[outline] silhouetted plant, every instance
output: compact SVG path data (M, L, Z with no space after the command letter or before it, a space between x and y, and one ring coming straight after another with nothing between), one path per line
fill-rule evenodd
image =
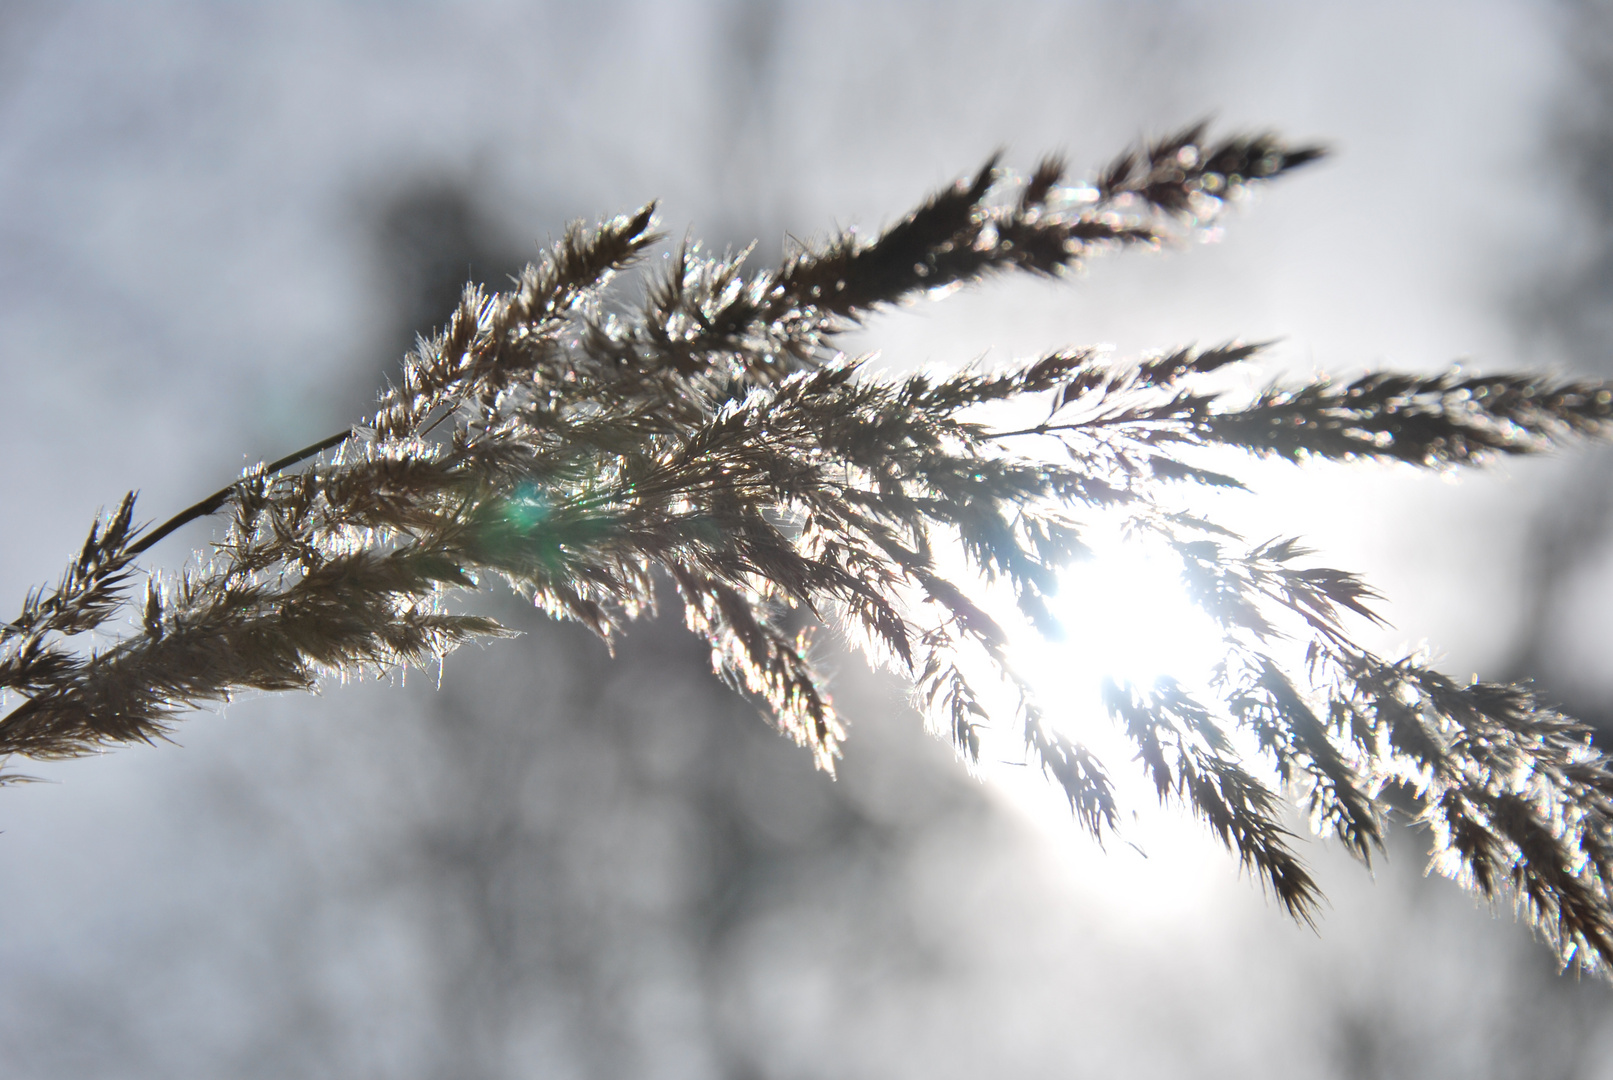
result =
M1030 625L1057 634L1047 603L1062 566L1089 555L1082 534L1100 517L1171 554L1185 590L1220 630L1224 656L1208 686L1106 684L1105 701L1161 798L1191 807L1297 918L1312 918L1317 887L1289 846L1269 772L1307 803L1313 825L1367 860L1384 837L1387 789L1400 791L1432 833L1438 868L1491 898L1510 893L1564 958L1597 970L1613 962L1613 772L1587 730L1517 686L1454 682L1414 658L1387 661L1353 642L1343 617L1372 618L1373 591L1352 574L1313 566L1293 539L1251 545L1178 501L1180 486L1242 487L1201 457L1216 447L1289 460L1391 460L1437 470L1544 451L1574 436L1607 436L1613 411L1609 388L1529 376L1374 374L1238 394L1214 376L1254 357L1259 346L1233 343L1115 363L1088 349L1063 349L1005 370L887 378L837 351L836 340L880 308L1002 272L1056 275L1104 251L1192 234L1247 189L1320 156L1267 135L1207 141L1202 125L1121 156L1089 183L1069 183L1057 158L1016 179L991 162L867 242L847 232L763 271L683 245L634 307L616 298L610 280L656 242L650 207L590 228L575 226L504 294L469 287L440 335L420 342L369 423L263 466L149 533L133 527L133 495L92 532L57 586L35 591L1 633L0 686L24 698L0 723L0 754L52 759L161 735L182 711L245 690L310 689L322 675L432 662L468 638L504 633L491 619L451 610L450 596L500 578L554 616L578 620L605 639L654 605L657 575L669 580L722 675L765 703L778 725L831 771L845 733L814 669L800 613L843 630L877 660L909 674L932 727L975 763L986 726L1008 723L1087 828L1102 838L1120 819L1107 765L1045 718L981 587L1000 581ZM143 604L131 599L137 557L183 522L227 510L232 519L210 556L180 573L147 573ZM70 639L105 628L140 606L126 635L87 652ZM996 716L981 673L1012 691L1013 718ZM1038 402L1038 423L999 423L1010 405Z

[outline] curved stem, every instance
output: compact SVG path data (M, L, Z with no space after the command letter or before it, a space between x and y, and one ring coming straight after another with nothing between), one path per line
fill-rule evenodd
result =
M223 488L168 519L127 549L129 554L134 555L144 552L168 535L195 519L215 513L225 505L239 486L238 482ZM264 469L264 475L271 475L346 441L352 434L352 429L346 429L268 464Z

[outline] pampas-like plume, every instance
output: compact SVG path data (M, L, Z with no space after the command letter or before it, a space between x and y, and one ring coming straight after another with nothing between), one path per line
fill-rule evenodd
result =
M449 610L448 597L499 578L556 617L578 620L607 640L654 603L657 576L670 581L720 674L764 703L780 728L832 771L846 733L815 671L800 614L834 625L911 678L932 726L974 763L987 725L1009 722L1084 825L1102 838L1120 815L1107 764L1046 719L1014 665L1009 634L980 588L999 581L1032 625L1054 626L1046 604L1060 567L1087 554L1082 533L1105 514L1173 554L1185 589L1223 635L1225 655L1209 688L1107 684L1105 703L1161 797L1192 809L1296 917L1311 918L1318 890L1290 847L1270 774L1308 804L1313 823L1366 860L1384 837L1387 787L1411 801L1434 837L1436 866L1488 896L1512 895L1565 959L1605 971L1613 962L1613 770L1584 727L1514 686L1457 683L1413 659L1388 661L1353 643L1344 618L1372 618L1372 591L1350 573L1312 566L1293 540L1253 545L1172 503L1179 485L1242 486L1194 459L1212 446L1283 459L1393 460L1435 469L1471 465L1613 430L1610 389L1529 376L1391 375L1272 388L1247 401L1214 386L1216 372L1249 362L1257 345L1186 349L1122 365L1083 349L1057 351L1005 371L885 378L835 351L836 340L880 308L999 273L1059 274L1105 251L1191 234L1246 190L1320 156L1267 135L1207 141L1202 125L1124 155L1086 184L1069 184L1056 158L1017 180L992 161L867 242L845 233L760 272L684 245L634 308L617 299L610 281L655 242L651 206L592 228L575 226L503 294L469 287L441 333L420 342L370 422L260 468L149 533L133 527L133 496L96 527L56 587L35 591L0 633L0 686L23 699L0 723L0 754L49 759L161 735L183 711L247 690L309 689L324 675L431 662L467 639L504 632L491 620ZM205 564L147 581L139 618L132 617L135 558L182 522L227 510L231 521ZM1039 401L1041 423L993 427L993 410ZM124 635L87 654L68 639L122 619ZM1015 692L1015 717L994 716L982 669Z

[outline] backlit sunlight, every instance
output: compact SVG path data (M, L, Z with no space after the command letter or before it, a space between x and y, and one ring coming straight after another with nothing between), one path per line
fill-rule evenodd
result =
M1237 863L1182 807L1161 805L1153 785L1144 777L1133 747L1102 704L1105 680L1143 688L1169 677L1191 690L1206 685L1221 654L1220 633L1211 619L1190 602L1180 582L1180 564L1170 550L1137 538L1088 537L1095 557L1065 569L1049 606L1064 631L1058 641L1026 630L1015 645L1019 671L1033 684L1050 722L1094 751L1108 766L1122 814L1120 842L1108 841L1104 851L1081 833L1056 787L1024 763L1017 739L1006 735L983 758L984 772L1000 795L1043 831L1072 874L1117 911L1142 920L1191 915L1217 887L1235 883Z
M1101 717L1100 687L1106 679L1145 688L1164 676L1192 686L1206 682L1220 654L1220 634L1211 619L1190 602L1179 581L1179 564L1168 551L1147 549L1137 542L1116 543L1089 561L1066 569L1052 608L1063 629L1062 641L1048 642L1037 659L1036 680L1079 735L1092 720L1088 713Z

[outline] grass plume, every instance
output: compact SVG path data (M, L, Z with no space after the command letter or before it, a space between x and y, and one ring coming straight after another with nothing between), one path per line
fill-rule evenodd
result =
M1347 619L1373 619L1374 592L1355 575L1317 565L1293 539L1253 544L1176 504L1180 487L1241 488L1237 477L1205 467L1207 447L1287 460L1397 461L1435 470L1471 466L1613 431L1610 388L1525 375L1381 374L1272 387L1250 398L1218 388L1217 375L1255 360L1260 347L1236 342L1114 363L1087 349L1059 349L1004 370L888 378L841 354L836 342L882 308L1003 273L1059 274L1105 253L1193 234L1246 192L1320 156L1267 134L1210 139L1202 124L1126 153L1082 183L1051 157L1020 178L991 160L869 241L843 232L763 270L683 244L633 304L613 284L657 242L652 207L568 232L505 293L469 287L439 333L421 340L366 422L262 467L149 532L134 527L132 495L96 525L57 585L34 591L0 632L0 686L20 700L0 722L0 755L57 759L163 734L184 712L244 691L306 690L328 675L433 662L464 641L504 633L494 621L454 609L451 597L501 581L555 617L579 621L608 642L669 584L721 675L763 704L779 728L832 772L847 733L816 671L803 621L834 628L910 678L932 728L975 764L987 726L1010 727L1086 828L1102 838L1121 820L1110 765L1048 720L981 588L998 582L1032 626L1054 627L1047 601L1099 515L1171 552L1185 589L1222 635L1223 658L1208 689L1108 682L1103 700L1161 799L1187 806L1297 918L1312 918L1319 894L1278 819L1283 788L1303 801L1315 826L1367 860L1383 841L1389 787L1407 796L1434 839L1437 868L1489 897L1512 896L1564 959L1601 971L1613 963L1613 769L1587 729L1516 686L1455 682L1413 658L1381 659L1353 641ZM138 596L136 559L180 524L211 513L229 516L210 557L177 573L149 572ZM1034 401L1043 420L1027 427L993 424L994 409ZM995 715L979 671L1011 691L1013 716Z

